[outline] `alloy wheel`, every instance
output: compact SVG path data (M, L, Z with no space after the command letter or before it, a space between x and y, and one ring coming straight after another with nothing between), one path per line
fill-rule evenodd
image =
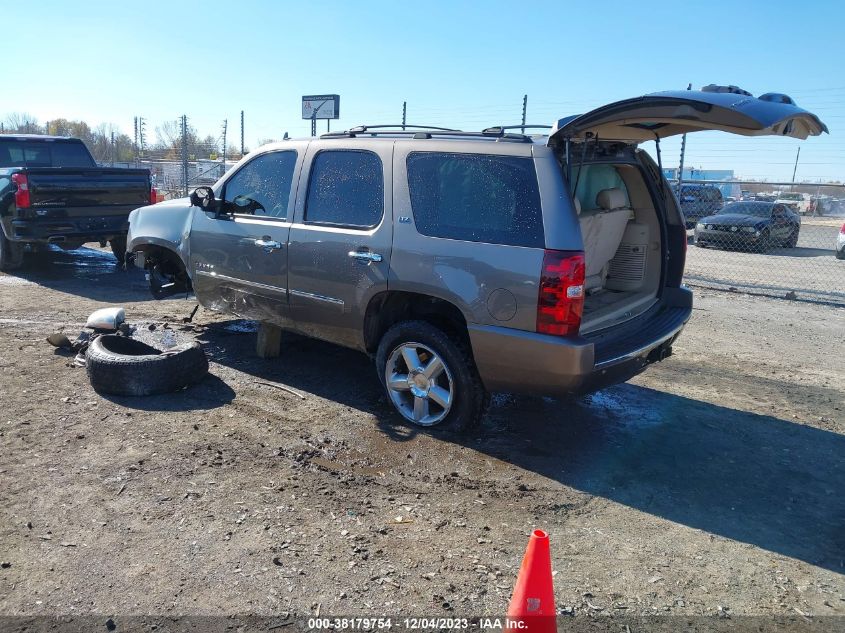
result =
M414 342L406 342L396 347L388 357L385 373L385 380L388 393L395 407L404 418L413 423L422 426L433 426L443 421L448 414L454 401L455 384L451 374L443 359L428 346Z

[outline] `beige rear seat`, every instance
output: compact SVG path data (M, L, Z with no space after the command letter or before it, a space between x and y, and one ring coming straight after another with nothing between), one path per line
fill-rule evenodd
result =
M626 196L621 189L613 188L600 191L596 197L597 208L579 212L579 220L585 252L586 288L588 290L602 287L606 278L609 261L613 258L620 244L627 224L630 219L632 211L627 205Z

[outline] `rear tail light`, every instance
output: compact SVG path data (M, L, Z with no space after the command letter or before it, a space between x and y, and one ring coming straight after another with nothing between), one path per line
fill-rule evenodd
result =
M155 187L151 187L150 194L150 203L155 205L158 201L158 196L157 191Z
M845 225L844 223L840 230L840 233L845 235Z
M562 336L574 335L578 333L582 316L585 292L585 261L583 252L546 250L543 261L538 298L536 332L541 333Z
M11 176L12 182L17 186L17 190L15 192L15 203L18 208L27 208L31 206L31 202L27 176L21 173L16 173Z

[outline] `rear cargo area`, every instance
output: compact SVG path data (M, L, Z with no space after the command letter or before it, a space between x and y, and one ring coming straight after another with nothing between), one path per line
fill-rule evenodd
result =
M637 165L629 163L595 162L582 165L575 193L576 206L584 244L586 271L586 294L581 329L584 334L627 321L647 311L656 302L661 276L661 228L658 214L642 173Z

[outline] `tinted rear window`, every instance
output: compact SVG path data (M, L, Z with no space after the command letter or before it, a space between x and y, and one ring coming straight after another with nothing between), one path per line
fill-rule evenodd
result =
M424 235L458 240L540 248L544 246L541 206L535 169L532 158L467 154L416 152L407 157L408 180L413 214L417 230Z
M91 167L95 165L83 143L58 141L24 141L12 139L0 139L0 167Z
M383 215L384 199L383 168L380 158L372 152L353 150L325 150L316 155L312 165L305 211L306 223L342 226L356 228L371 228L379 223Z

